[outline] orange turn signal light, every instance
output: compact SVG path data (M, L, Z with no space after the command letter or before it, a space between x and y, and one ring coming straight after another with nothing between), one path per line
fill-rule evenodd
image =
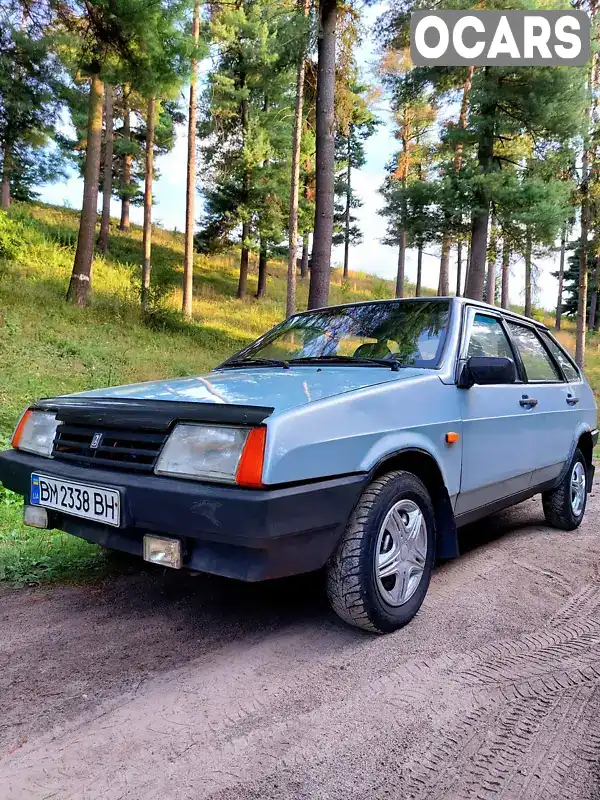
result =
M445 437L445 439L447 444L452 444L456 443L460 440L460 436L458 433L454 432L448 432Z
M24 412L15 429L11 442L12 447L16 449L18 447L25 424L27 420L31 413L31 409L29 409Z
M257 427L250 430L241 456L236 475L236 483L242 486L252 487L257 488L262 486L262 477L266 440L266 427Z

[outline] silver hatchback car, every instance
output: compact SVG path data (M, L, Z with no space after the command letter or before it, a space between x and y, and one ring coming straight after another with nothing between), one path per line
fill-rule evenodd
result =
M435 559L458 556L458 527L541 493L547 523L569 531L581 524L594 474L593 451L597 437L595 396L574 362L543 325L515 314L466 299L424 298L351 304L295 314L205 376L110 388L39 401L25 412L14 433L12 450L0 454L0 481L25 497L25 523L44 528L57 528L109 547L137 554L154 563L256 582L325 568L328 594L334 610L350 624L375 632L390 632L407 623L417 612L427 592Z

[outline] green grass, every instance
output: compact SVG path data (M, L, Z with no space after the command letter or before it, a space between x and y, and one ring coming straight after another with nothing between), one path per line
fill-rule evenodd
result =
M14 204L9 211L13 242L17 242L13 260L0 260L0 448L6 446L19 414L35 399L113 385L203 373L285 317L286 264L274 261L269 265L268 298L258 301L253 298L257 280L255 260L251 264L248 299L242 302L236 298L239 253L234 252L215 258L195 256L194 323L184 323L180 317L183 250L183 236L155 227L153 235L153 313L143 319L139 308L141 229L134 226L127 235L112 226L109 256L95 258L93 270L93 301L88 309L79 309L64 303L77 239L78 213L44 204ZM100 549L62 533L38 531L21 524L21 499L0 487L0 580L16 584L53 580L78 580L104 573L107 560ZM364 273L352 272L348 283L342 286L340 270L334 270L330 298L332 303L394 296L392 283ZM308 285L298 282L298 308L306 306Z

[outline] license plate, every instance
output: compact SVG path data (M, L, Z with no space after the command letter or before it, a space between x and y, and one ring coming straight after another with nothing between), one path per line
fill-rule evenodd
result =
M58 479L33 473L31 477L31 483L30 504L57 510L67 514L99 522L117 527L120 525L120 493L113 489Z
M145 535L143 538L143 557L146 561L163 566L178 569L182 568L182 554L181 541L173 538Z

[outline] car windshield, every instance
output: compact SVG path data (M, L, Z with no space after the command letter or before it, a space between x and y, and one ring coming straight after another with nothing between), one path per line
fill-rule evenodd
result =
M336 360L344 364L388 361L416 367L435 368L439 362L448 325L450 304L447 300L398 300L322 309L294 316L245 349L235 357L235 363L271 360L272 364L290 363L317 360Z

